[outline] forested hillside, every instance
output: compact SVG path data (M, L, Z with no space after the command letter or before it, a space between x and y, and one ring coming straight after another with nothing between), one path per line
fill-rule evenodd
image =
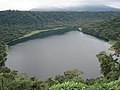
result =
M120 40L120 15L118 15L118 16L110 18L111 19L107 19L103 21L96 23L95 23L85 26L83 32L97 37L100 38L107 40Z
M6 11L0 11L0 40L5 41L3 42L8 42L14 39L19 38L19 37L24 35L25 34L35 30L39 30L51 28L60 27L74 27L74 26L78 27L85 26L87 24L106 19L106 17L109 18L116 16L118 16L120 13L120 12L39 12L21 11L13 11L10 10Z
M118 57L120 53L120 12L41 12L21 11L13 11L10 10L6 11L0 11L0 65L1 63L0 72L0 90L120 90L120 63ZM27 33L27 36L31 35L31 32L35 31L34 33L41 31L41 32L51 30L51 28L58 28L56 27L61 27L78 28L82 27L82 32L86 33L105 40L113 40L118 41L112 48L117 53L113 54L107 54L106 52L102 52L96 55L100 64L101 72L102 76L97 78L90 79L84 80L81 78L81 74L84 74L79 70L72 70L66 71L61 75L57 75L53 78L49 78L46 80L40 80L35 77L28 77L27 75L21 74L18 72L10 69L4 66L4 61L6 60L7 52L7 48L6 43L7 43L15 39L17 39L21 37L27 37L25 36ZM115 59L114 56L118 56ZM49 30L44 30L47 29Z

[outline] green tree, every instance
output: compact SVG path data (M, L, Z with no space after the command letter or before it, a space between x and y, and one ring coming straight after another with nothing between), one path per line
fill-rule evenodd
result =
M115 55L119 57L120 53L120 41L119 41L111 47L114 49L115 53Z
M114 59L112 55L110 54L109 56L106 52L102 51L104 52L100 52L100 53L96 55L100 63L101 71L102 74L109 79L114 80L119 78L120 74L120 62L119 64L118 59Z

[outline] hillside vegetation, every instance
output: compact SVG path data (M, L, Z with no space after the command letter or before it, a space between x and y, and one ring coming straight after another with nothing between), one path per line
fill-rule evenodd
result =
M94 36L100 38L107 40L120 40L120 15L118 15L118 16L110 18L111 19L107 19L103 21L96 23L91 24L85 27L84 28L83 32Z
M79 27L87 25L90 23L96 22L99 21L106 19L106 17L109 18L120 15L120 12L39 12L21 11L13 11L10 10L6 11L0 11L0 40L5 41L3 42L8 42L14 39L16 39L26 34L31 32L31 31L47 29L59 27Z
M120 90L120 62L118 58L120 53L120 12L41 12L21 11L13 11L9 10L7 11L0 11L0 90ZM20 74L19 72L12 70L11 70L3 65L6 59L7 53L7 47L6 45L7 43L17 39L26 37L29 38L29 36L42 32L48 32L53 33L53 31L58 32L57 30L50 30L59 27L67 27L71 28L71 29L67 29L68 32L70 30L74 28L78 28L82 27L82 32L92 35L98 38L100 38L109 41L109 40L113 40L117 42L117 43L112 46L113 50L115 50L115 54L108 54L105 52L101 52L96 55L100 64L101 72L102 76L97 78L87 79L85 80L81 78L81 74L83 74L84 73L79 70L71 70L65 71L63 75L57 75L53 78L51 78L51 77L46 80L40 80L35 77L28 77L28 76L24 74ZM59 29L59 31L63 32L63 30L65 31L66 29Z

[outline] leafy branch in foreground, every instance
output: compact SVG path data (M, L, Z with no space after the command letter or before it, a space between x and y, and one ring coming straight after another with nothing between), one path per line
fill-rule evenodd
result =
M107 53L103 51L104 52L100 52L100 53L96 55L100 63L101 71L101 72L104 76L105 77L108 79L113 80L117 80L120 76L120 61L119 63L118 58L114 58L111 53L109 56Z

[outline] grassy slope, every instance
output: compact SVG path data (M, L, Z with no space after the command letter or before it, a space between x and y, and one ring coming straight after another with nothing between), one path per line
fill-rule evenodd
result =
M57 27L59 28L49 29L43 30L39 30L31 31L30 33L26 34L22 37L21 37L18 39L29 37L36 34L43 32L46 32L52 30L64 29L66 27Z

